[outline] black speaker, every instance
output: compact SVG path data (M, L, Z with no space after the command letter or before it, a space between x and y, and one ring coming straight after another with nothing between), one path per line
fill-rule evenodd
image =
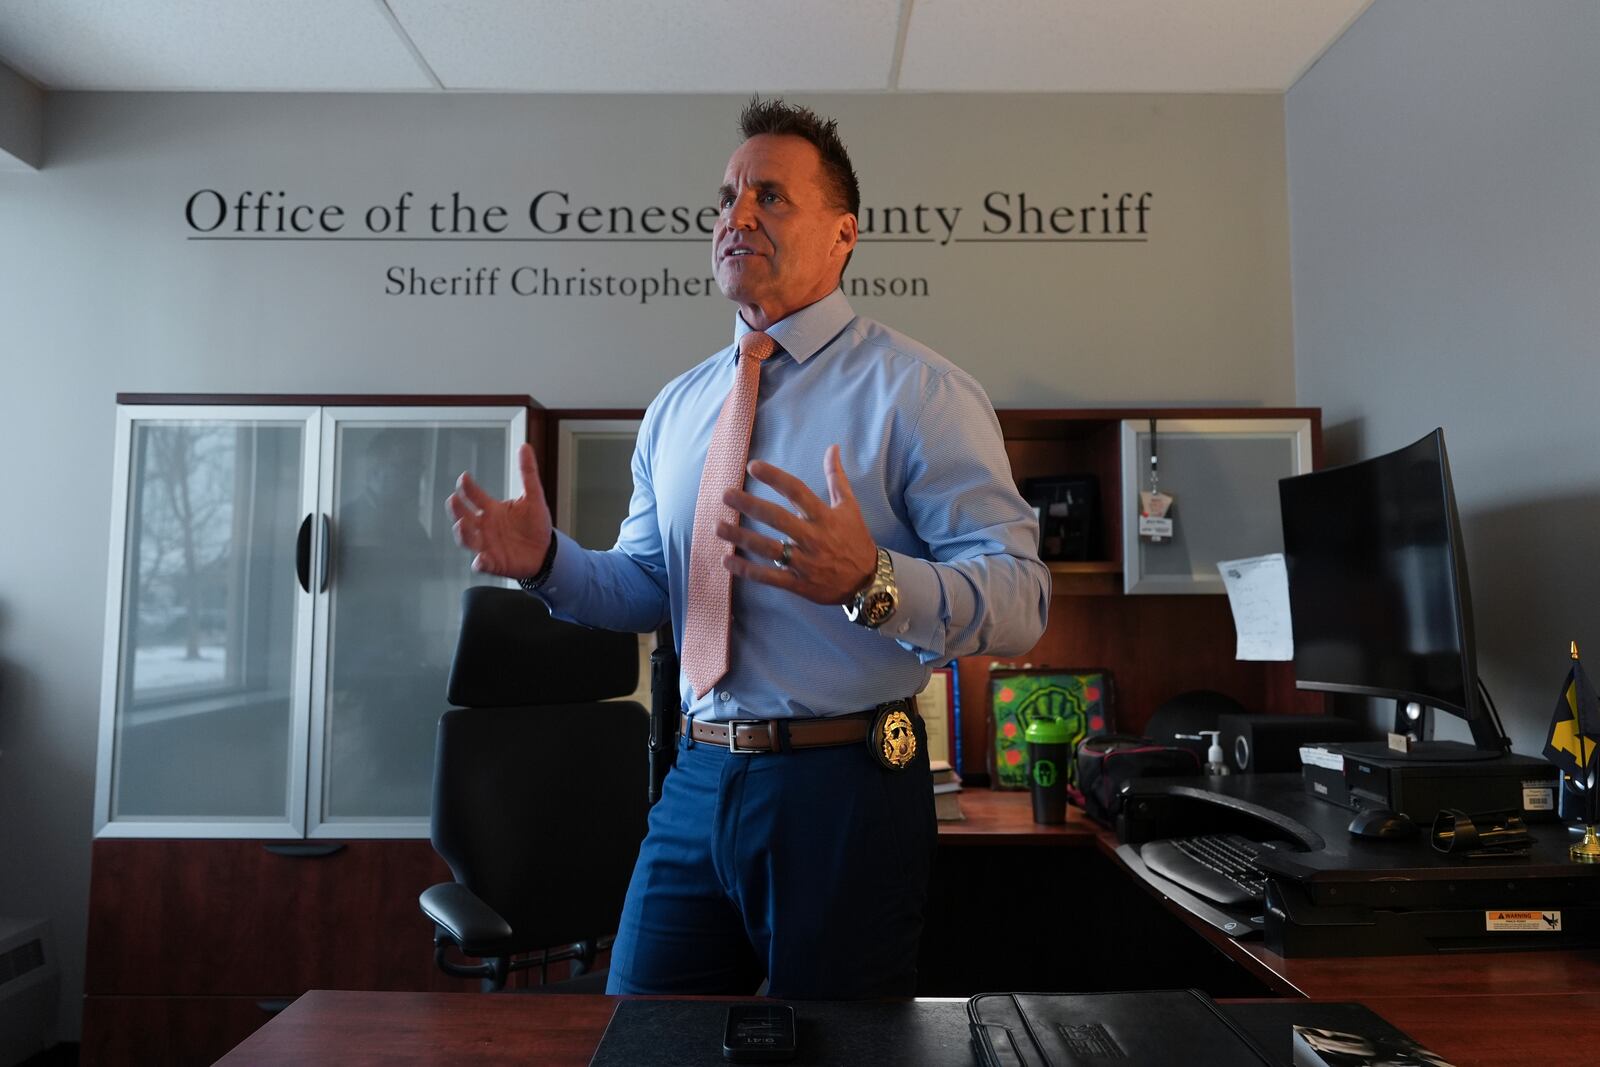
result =
M1024 484L1023 495L1028 504L1036 509L1041 527L1040 558L1046 560L1084 561L1099 557L1100 547L1097 542L1099 499L1097 478L1088 474L1028 478Z
M1257 773L1300 771L1299 747L1311 743L1369 740L1369 732L1357 722L1325 715L1224 714L1219 717L1220 742L1226 761L1235 771Z
M1217 730L1224 714L1246 715L1244 707L1231 697L1219 692L1208 690L1192 690L1178 694L1161 704L1152 715L1145 728L1144 735L1164 745L1180 747L1192 751L1203 766L1208 752L1208 739L1200 736L1200 730Z

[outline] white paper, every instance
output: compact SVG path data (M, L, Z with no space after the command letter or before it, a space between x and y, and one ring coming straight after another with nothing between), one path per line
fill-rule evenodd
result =
M1303 765L1319 767L1335 771L1344 771L1344 759L1342 755L1321 746L1301 746L1298 751Z
M1285 562L1281 552L1244 559L1218 562L1217 566L1225 585L1237 633L1237 659L1282 661L1293 660L1293 639Z

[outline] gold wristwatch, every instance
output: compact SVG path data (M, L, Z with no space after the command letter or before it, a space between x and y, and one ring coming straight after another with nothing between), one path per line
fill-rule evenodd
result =
M849 621L875 630L892 618L898 607L898 590L895 584L892 560L889 551L879 546L875 570L869 582L850 600L842 606Z

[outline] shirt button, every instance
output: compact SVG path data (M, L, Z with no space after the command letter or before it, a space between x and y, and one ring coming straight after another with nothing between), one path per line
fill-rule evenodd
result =
M725 702L731 700L731 695L732 694L725 690L718 693L719 699Z

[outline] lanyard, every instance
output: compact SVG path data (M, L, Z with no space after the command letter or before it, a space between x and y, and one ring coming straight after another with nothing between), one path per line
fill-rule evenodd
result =
M1153 495L1159 492L1159 470L1157 420L1152 417L1149 421L1150 461L1149 478L1149 491Z

